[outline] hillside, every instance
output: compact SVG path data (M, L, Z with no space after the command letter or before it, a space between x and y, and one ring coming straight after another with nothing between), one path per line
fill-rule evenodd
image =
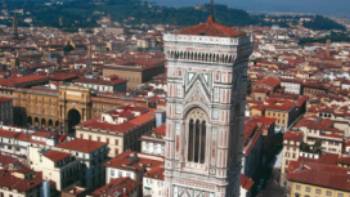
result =
M17 10L19 21L21 26L30 25L22 21L26 18L31 18L33 26L44 26L57 27L69 31L75 31L81 27L86 28L99 26L98 21L103 17L109 16L115 22L123 22L123 24L138 25L143 23L148 24L161 24L190 25L204 21L208 15L208 5L193 7L183 7L179 8L165 7L155 5L143 0L9 0L0 2L1 7L4 7L3 3L6 1L8 9L13 16L13 10ZM263 15L257 16L249 14L243 10L235 9L222 5L215 5L215 15L218 21L225 24L238 26L247 25L273 25L273 23L265 21ZM11 19L0 20L0 24L10 25ZM285 23L279 21L278 25L283 26L289 26ZM318 17L317 24L321 22ZM331 23L331 29L335 25Z

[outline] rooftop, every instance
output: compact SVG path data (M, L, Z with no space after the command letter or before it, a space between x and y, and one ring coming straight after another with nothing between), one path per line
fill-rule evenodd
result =
M60 161L65 160L65 159L70 157L70 154L58 151L50 150L46 152L43 155L52 161L56 162Z
M33 189L41 186L42 180L42 176L38 173L34 173L32 177L30 178L20 178L15 176L12 171L6 170L0 170L0 186L1 188L5 188L14 189L22 193L24 192L28 192Z
M110 181L110 183L99 188L92 193L92 196L96 197L105 196L123 197L127 197L137 189L137 183L133 180L129 178L125 177L122 178L114 179Z
M100 132L105 132L113 134L123 135L124 134L132 131L136 128L143 125L148 123L154 121L155 116L154 114L154 110L149 109L144 107L132 107L129 106L125 107L112 110L101 115L101 118L97 118L91 119L80 124L81 127L90 129L94 129L103 130Z
M211 16L209 16L207 22L196 25L182 29L179 31L175 33L180 34L191 35L206 36L227 37L239 37L245 35L245 33L235 28L231 27L225 26L216 22L214 18Z
M69 150L86 153L90 153L94 152L99 149L100 149L107 145L104 143L94 141L79 139L74 139L74 140L62 143L57 146L59 148Z
M317 161L292 161L288 168L288 180L291 181L317 186L338 190L350 192L350 175L347 169L339 167L335 165L331 164L327 164L321 163Z
M158 157L139 153L131 151L126 151L121 154L106 163L106 166L112 168L122 169L140 172L148 171L149 172L153 170L151 169L157 168L164 165L162 164L164 163L163 159Z

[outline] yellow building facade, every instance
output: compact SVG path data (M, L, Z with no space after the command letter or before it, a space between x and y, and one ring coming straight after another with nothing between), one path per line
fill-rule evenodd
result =
M314 185L307 184L296 182L290 181L288 182L290 191L289 194L290 197L350 197L350 192L348 191L334 190L336 189L327 188ZM350 188L346 188L349 190Z

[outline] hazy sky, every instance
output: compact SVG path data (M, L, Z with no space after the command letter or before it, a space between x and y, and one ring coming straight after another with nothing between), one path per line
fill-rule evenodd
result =
M291 12L314 13L329 15L345 16L350 18L350 0L216 0L215 2L228 5L232 7L239 8L249 11L256 12ZM191 5L199 3L205 3L210 1L208 0L150 0L160 4L165 5L178 6Z

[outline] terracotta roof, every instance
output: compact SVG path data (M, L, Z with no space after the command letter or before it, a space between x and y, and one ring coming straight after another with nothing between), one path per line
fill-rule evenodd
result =
M138 128L143 125L148 123L154 121L155 117L154 114L154 110L151 110L138 116L123 123L117 124L116 124L105 122L97 118L93 119L91 119L80 124L80 126L87 128L103 130L100 132L106 132L113 133L121 135L125 134L129 132L134 131L134 129ZM118 116L125 117L130 116L130 118L132 114L128 112L123 112L123 114L118 114Z
M61 72L55 72L49 75L49 79L55 81L67 81L75 79L79 77L79 73L70 71L65 71Z
M289 99L279 98L268 98L264 104L265 108L268 110L285 111L289 112L290 111L296 106L295 102Z
M308 118L302 118L302 119L298 121L295 127L297 128L304 127L309 128L307 129L323 130L327 130L331 129L331 131L334 127L333 126L334 122L332 120L328 119L324 119Z
M32 74L23 76L13 76L9 78L4 79L0 79L0 85L7 86L13 86L13 87L31 83L34 82L46 82L48 81L48 77L45 75L34 73L36 74Z
M280 81L281 82L279 78L271 76L267 76L269 77L266 77L263 79L256 82L257 84L258 85L263 84L269 86L273 88L278 87L276 86L280 85Z
M86 153L91 153L107 145L104 143L93 141L80 139L76 139L71 141L61 143L56 147L60 148L74 151Z
M139 153L131 151L126 151L111 160L106 163L106 166L112 168L123 169L138 172L144 172L145 169L146 171L146 166L148 170L153 169L151 168L162 166L164 162L161 158L149 155Z
M286 140L291 141L296 141L301 142L303 138L303 133L301 132L289 131L285 133L283 137L285 141Z
M121 135L129 132L136 128L135 125L128 123L128 122L120 124L112 124L105 122L102 121L98 119L92 119L82 123L81 126L91 129L97 129L104 130L101 132L106 132L113 133Z
M3 156L0 152L0 166L3 168L7 168L8 165L18 163L19 161L15 158L10 156L4 155Z
M344 168L339 167L333 164L326 164L315 161L316 162L306 161L292 161L288 167L288 174L287 176L289 181L297 182L307 184L328 188L338 190L350 192L350 174L348 174L348 170Z
M70 154L58 151L50 150L46 152L43 155L49 159L55 162L61 161L65 159L70 157Z
M160 166L157 166L153 168L152 168L148 171L146 172L144 176L150 178L162 180L164 180L164 166L162 165L158 165Z
M252 187L254 184L254 182L251 178L241 174L240 177L240 183L241 187L249 191Z
M185 28L175 33L179 34L192 35L207 36L226 37L238 37L243 36L246 34L245 33L235 28L231 27L225 26L216 22L213 17L209 16L207 22L198 24L198 25L193 26Z
M92 193L92 196L97 197L105 196L112 197L112 196L125 197L131 196L132 193L136 190L137 190L137 185L136 181L126 177L122 177L124 178L112 179L108 184L101 187L96 190Z
M5 130L4 129L0 129L0 137L9 138L14 138L18 137L19 133Z
M343 164L350 165L350 156L343 156L338 159L338 163Z
M36 188L40 187L42 182L42 177L40 173L34 173L34 177L31 179L24 179L18 178L13 175L11 171L5 170L0 170L0 186L1 188L5 188L14 189L22 193L24 192L28 192L33 189Z

